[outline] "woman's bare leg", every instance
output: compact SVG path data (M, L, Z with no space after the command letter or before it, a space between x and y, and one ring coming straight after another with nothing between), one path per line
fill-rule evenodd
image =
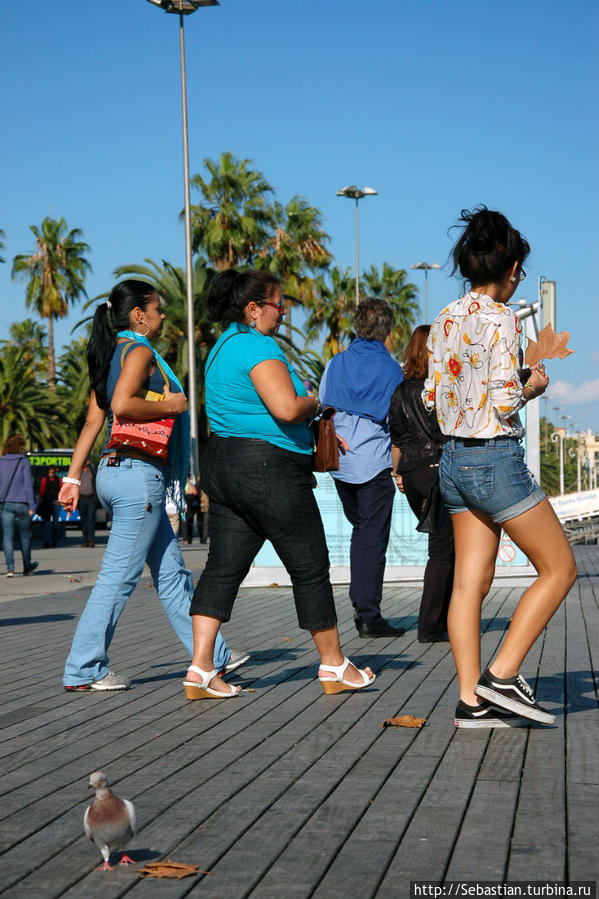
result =
M538 576L534 582L522 595L501 648L491 666L491 671L499 678L509 678L515 676L530 649L565 597L576 579L577 571L571 547L549 501L545 499L532 509L503 524L504 529L510 538L526 555L538 572Z
M340 666L343 662L343 655L340 644L338 630L336 624L332 627L320 630L310 631L323 665ZM351 663L346 670L344 678L352 683L361 684L363 681L355 666ZM318 676L327 677L332 677L331 673L323 670L319 668ZM369 677L372 677L372 670L368 667L364 669Z
M480 659L480 628L482 603L490 588L493 578L501 528L484 513L477 510L469 510L452 515L455 550L455 562L454 583L448 614L448 631L459 683L461 700L470 705L477 705L481 700L472 692L481 674Z
M221 621L216 618L204 615L192 615L192 623L194 652L191 664L196 666L207 672L213 670L213 658L216 636L221 625ZM219 676L215 676L209 683L210 688L230 695L230 685L226 684ZM195 683L201 682L201 676L194 672L188 670L186 678L187 681ZM242 688L236 688L238 692Z

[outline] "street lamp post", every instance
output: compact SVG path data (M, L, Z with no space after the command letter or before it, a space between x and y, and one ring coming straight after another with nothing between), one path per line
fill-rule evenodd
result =
M424 321L425 324L429 324L428 317L428 271L434 269L439 269L442 267L438 264L430 264L425 262L421 262L410 266L412 269L425 270L425 298Z
M195 329L193 299L193 276L191 242L190 186L188 138L186 78L184 36L184 16L192 14L200 7L220 5L218 0L147 0L168 13L179 15L182 112L184 183L186 261L186 285L188 345L188 405L190 416L191 450L190 468L195 479L199 473L197 389L196 381L195 346Z
M562 430L552 432L551 438L552 442L559 442L560 446L559 448L560 460L560 495L564 495L564 443L565 435L560 431Z
M579 448L578 446L575 448L571 446L568 450L568 454L572 460L575 456L577 460L577 491L580 492L581 490L581 464Z
M369 187L359 188L355 185L350 185L338 190L335 195L355 199L355 259L356 307L359 302L359 201L362 197L377 195L377 191Z
M557 427L559 427L559 411L563 411L563 407L557 406L552 406L553 410L558 413L557 420ZM556 450L557 452L557 448L556 446Z

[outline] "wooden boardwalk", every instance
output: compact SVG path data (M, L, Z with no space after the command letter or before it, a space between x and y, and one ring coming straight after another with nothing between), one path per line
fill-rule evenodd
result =
M542 702L557 713L557 726L481 732L457 731L452 723L457 691L448 644L419 645L414 634L420 589L393 584L385 588L384 613L410 629L401 639L365 641L355 636L345 588L335 588L344 649L358 664L370 664L379 674L373 690L325 697L316 681L317 661L309 636L297 628L289 589L243 590L225 634L232 647L252 650L252 661L229 678L249 689L239 699L220 702L185 702L181 682L187 661L146 580L140 585L123 615L112 647L111 666L133 678L133 690L110 694L67 694L59 687L63 663L87 590L1 604L2 694L0 745L0 891L4 897L127 897L145 899L170 897L367 899L410 896L410 880L490 880L595 881L599 878L599 779L597 670L599 655L599 547L577 547L580 576L575 587L529 655L523 671ZM140 879L131 867L96 873L101 854L83 835L82 814L89 800L88 777L97 768L107 773L118 795L134 800L140 828L128 851L139 862L161 857L199 865L208 874L177 881ZM499 644L522 588L494 587L483 609L483 659L488 662ZM422 729L380 728L385 718L406 712L429 719Z

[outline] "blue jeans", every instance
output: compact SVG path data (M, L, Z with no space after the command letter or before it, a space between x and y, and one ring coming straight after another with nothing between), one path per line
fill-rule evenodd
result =
M14 571L14 533L15 523L19 531L24 570L28 569L31 565L31 531L29 509L27 503L5 502L0 505L3 534L3 550L5 555L7 570Z
M69 655L66 662L63 680L65 686L87 684L101 679L109 672L107 652L119 618L129 597L136 586L147 561L160 600L174 630L191 658L194 651L189 607L193 593L192 575L186 568L165 510L165 480L161 467L145 461L121 457L119 465L109 466L106 457L99 464L96 483L97 494L103 506L112 517L112 527L99 575L78 623ZM219 631L214 652L214 668L222 670L228 660L229 652Z

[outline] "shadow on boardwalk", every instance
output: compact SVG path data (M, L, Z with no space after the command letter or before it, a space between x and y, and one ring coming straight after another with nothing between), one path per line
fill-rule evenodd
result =
M0 748L0 889L5 897L178 897L182 896L347 899L409 896L410 880L490 880L595 881L598 876L599 787L596 667L599 650L599 548L579 547L576 551L581 577L531 652L523 672L537 690L539 700L557 713L556 727L458 733L452 724L457 690L448 644L419 645L414 637L419 589L395 584L385 588L384 613L411 629L401 639L365 641L355 636L345 590L336 588L344 650L361 665L370 664L379 674L374 688L360 693L324 696L316 680L317 662L309 635L298 630L289 589L243 590L225 635L232 646L252 650L252 661L229 678L249 689L235 701L185 703L181 682L187 661L147 583L140 585L122 617L112 649L111 665L134 680L130 692L110 694L66 694L59 687L63 661L87 591L5 602L1 607L2 693ZM128 852L140 861L161 855L211 873L178 881L141 881L134 869L94 872L101 855L81 832L89 773L100 768L108 774L118 794L135 801L140 829ZM499 587L492 590L483 610L483 663L493 656L523 588ZM405 712L429 719L423 729L381 729L382 719Z

